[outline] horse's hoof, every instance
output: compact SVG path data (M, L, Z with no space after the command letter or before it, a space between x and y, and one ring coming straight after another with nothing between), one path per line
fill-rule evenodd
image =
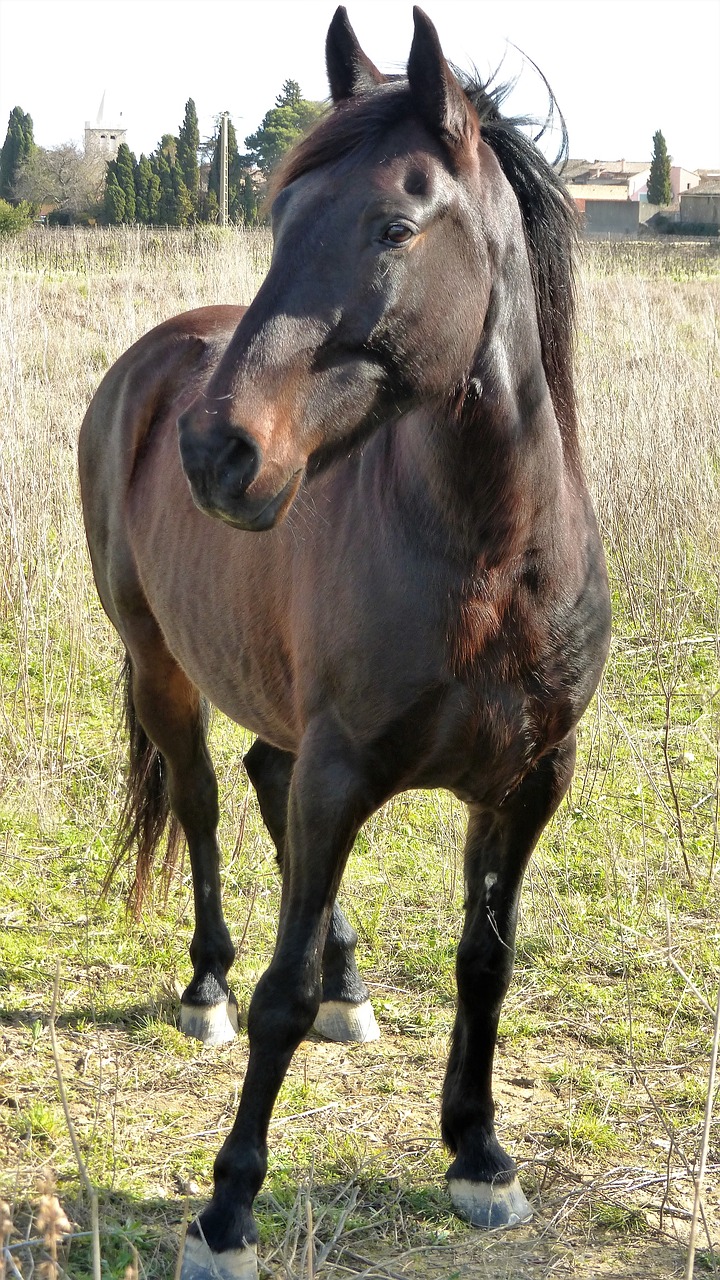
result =
M380 1038L380 1031L370 1001L367 1000L358 1005L342 1001L325 1001L321 1003L314 1025L314 1030L328 1040L344 1043L349 1042L366 1043Z
M182 1032L187 1036L196 1038L206 1045L218 1045L234 1040L238 1032L238 1010L234 995L230 992L228 998L213 1005L204 1006L181 1002L181 1015L180 1024Z
M516 1176L509 1184L476 1183L465 1179L451 1179L448 1184L451 1200L458 1215L473 1226L489 1229L507 1228L516 1226L531 1220L533 1212L523 1192Z
M205 1242L189 1234L185 1239L180 1280L258 1280L257 1252L255 1245L247 1245L240 1249L233 1249L220 1253L213 1253Z

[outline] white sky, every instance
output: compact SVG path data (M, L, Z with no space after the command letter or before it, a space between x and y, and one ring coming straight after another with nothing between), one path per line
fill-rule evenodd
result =
M0 144L10 110L18 104L33 117L36 141L45 146L82 139L85 119L95 119L102 94L123 113L129 144L136 153L152 151L164 132L177 133L188 96L196 101L202 137L212 133L214 115L229 109L242 147L245 135L255 130L288 77L299 81L305 98L325 98L324 39L336 0L0 0ZM424 6L437 26L446 56L456 64L488 74L507 53L506 73L520 69L520 59L506 43L516 44L540 67L552 87L569 127L571 157L593 159L649 159L655 130L661 128L674 161L688 167L720 167L720 0L424 0ZM350 19L367 54L385 71L405 66L412 36L412 0L346 0ZM544 116L545 94L532 67L527 67L510 103L513 111Z

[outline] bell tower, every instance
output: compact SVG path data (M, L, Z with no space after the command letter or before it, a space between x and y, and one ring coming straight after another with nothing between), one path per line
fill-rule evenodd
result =
M107 161L115 158L120 144L126 140L127 131L122 121L122 112L108 112L106 105L106 93L103 94L95 123L86 120L85 129L85 154L89 157L96 157Z

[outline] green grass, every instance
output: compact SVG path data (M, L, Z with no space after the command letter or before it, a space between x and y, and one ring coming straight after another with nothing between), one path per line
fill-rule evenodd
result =
M449 1213L438 1127L440 1091L454 1013L454 956L462 924L463 806L441 793L403 795L366 823L350 860L341 899L360 936L359 957L384 1034L379 1044L348 1048L307 1041L295 1056L273 1118L269 1175L258 1204L263 1256L277 1276L302 1275L308 1197L321 1244L345 1223L320 1275L403 1273L419 1277L548 1275L572 1257L577 1276L603 1274L599 1262L632 1276L680 1274L707 1083L713 1020L680 969L713 1007L720 978L718 850L720 540L717 306L717 256L686 246L590 247L583 276L578 361L589 473L608 551L615 612L614 644L601 688L581 726L578 767L570 795L543 837L525 882L515 977L503 1013L495 1080L499 1128L536 1200L538 1224L500 1242L469 1231ZM118 646L94 595L79 516L74 459L76 428L101 371L149 324L190 304L250 295L267 261L266 237L31 235L0 247L0 286L10 324L0 389L14 413L0 448L0 500L7 529L0 608L0 963L0 1191L21 1230L30 1229L38 1175L51 1168L62 1205L85 1230L90 1220L60 1102L47 1028L56 964L60 965L59 1043L63 1076L84 1159L99 1194L105 1276L124 1280L136 1252L147 1277L171 1276L186 1196L193 1211L210 1193L213 1158L234 1117L248 1042L205 1052L177 1031L178 991L190 976L191 890L188 866L136 923L124 911L129 870L101 897L122 798L124 747L119 731ZM224 900L233 937L244 940L231 980L243 1008L272 952L279 900L274 854L240 761L250 738L217 714L210 734L221 790ZM718 1120L714 1119L701 1265L719 1273ZM67 1263L73 1280L91 1275L87 1241L76 1240Z

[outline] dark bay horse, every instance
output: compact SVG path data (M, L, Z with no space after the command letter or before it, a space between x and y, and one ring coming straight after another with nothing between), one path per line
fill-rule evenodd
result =
M274 252L269 273L250 308L209 307L169 320L138 341L107 374L90 407L80 435L80 471L87 532L99 594L126 647L131 764L124 833L140 845L138 888L169 818L187 837L194 883L193 978L183 998L183 1026L206 1040L223 1039L236 1028L227 976L234 954L220 903L217 786L205 739L204 698L259 735L245 761L283 870L277 949L249 1004L249 1065L236 1121L215 1162L213 1198L187 1236L183 1280L256 1276L254 1201L266 1173L268 1123L292 1053L314 1023L332 1037L364 1039L377 1031L354 959L355 936L335 902L348 853L362 823L387 799L408 788L446 787L468 805L465 924L457 955L457 1013L442 1102L442 1136L454 1157L447 1176L456 1210L478 1226L512 1225L531 1216L512 1161L495 1137L491 1074L499 1015L511 973L520 886L531 851L572 780L577 723L596 687L609 645L609 600L604 560L580 462L571 368L573 212L554 170L481 85L459 82L443 57L434 27L418 8L406 79L386 80L360 49L342 8L328 31L327 61L334 108L290 156L274 182Z

